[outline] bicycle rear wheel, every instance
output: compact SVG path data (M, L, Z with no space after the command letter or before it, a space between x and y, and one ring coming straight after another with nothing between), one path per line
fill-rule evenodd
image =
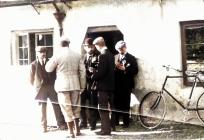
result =
M153 129L159 126L162 122L165 116L166 112L166 104L165 99L162 94L159 93L155 91L154 91L147 93L143 98L139 106L139 119L141 123L142 126L148 129Z
M199 97L197 101L196 109L197 115L201 122L204 123L204 93L202 93Z

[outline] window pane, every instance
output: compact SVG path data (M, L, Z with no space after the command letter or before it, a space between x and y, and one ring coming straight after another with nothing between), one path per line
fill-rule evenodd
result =
M25 36L22 36L22 44L23 42L22 47L27 47L28 44L27 39L27 35L23 35Z
M27 35L23 35L25 36L19 36L19 47L26 47L27 45Z
M188 28L186 30L186 43L188 44L192 44L202 42L204 42L204 27L202 26L198 27L194 27Z
M35 48L35 33L30 33L29 36L29 43L30 41L29 46L30 44L29 48L29 52L30 56L29 61L30 62L34 61L36 59Z
M19 47L22 47L22 41L23 43L22 39L22 36L19 36Z
M19 60L19 64L22 65L28 65L28 60Z
M47 53L47 57L50 58L53 54L53 34L51 33L38 33L37 35L36 33L37 41L36 47L39 46L43 46L47 47L48 51Z
M23 60L19 60L19 64L21 65L25 64L23 62Z
M187 57L187 61L201 62L204 61L204 27L200 26L202 27L193 27L186 29L186 43Z
M46 46L52 46L53 44L53 39L52 34L48 34L46 35L45 36L45 40L46 44L45 42Z
M192 45L188 45L186 46L187 50L187 60L190 60L198 62L204 61L204 45L199 44L196 44Z
M47 47L48 51L47 52L47 56L48 58L52 57L53 53L53 47Z
M24 59L28 59L28 48L24 48Z
M45 41L44 35L39 34L38 36L37 34L37 45L40 46L45 46L45 42L44 39Z
M204 70L204 63L188 63L187 65L187 69L190 70L194 70L198 69L199 70ZM193 82L195 80L194 77L187 77L187 78L189 82ZM204 81L204 77L202 76L198 77L200 78L203 83Z
M23 48L19 48L19 59L23 59Z
M202 26L198 27L194 27L188 28L186 30L186 44L187 56L187 60L202 61L204 60L204 53L203 55L204 51L204 27Z
M37 45L40 46L52 46L53 42L53 38L52 34L41 34L37 35Z
M28 60L24 60L24 65L28 65Z
M28 59L28 48L19 48L19 59Z

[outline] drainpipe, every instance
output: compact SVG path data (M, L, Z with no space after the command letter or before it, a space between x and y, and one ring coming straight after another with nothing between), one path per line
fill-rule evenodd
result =
M55 17L57 21L59 26L59 31L61 37L63 33L63 21L66 16L66 13L64 11L60 10L58 6L57 7L56 3L53 3L54 8L55 6L56 12L52 14L55 16Z

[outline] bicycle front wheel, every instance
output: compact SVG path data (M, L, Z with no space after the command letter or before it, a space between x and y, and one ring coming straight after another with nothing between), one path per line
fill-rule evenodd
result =
M146 94L141 101L140 105L139 106L139 119L143 127L147 128L148 129L153 129L159 126L162 122L165 116L166 112L166 104L165 99L162 94L159 93L155 91L153 91Z
M196 109L197 115L201 122L204 123L204 93L202 93L199 97L197 101Z

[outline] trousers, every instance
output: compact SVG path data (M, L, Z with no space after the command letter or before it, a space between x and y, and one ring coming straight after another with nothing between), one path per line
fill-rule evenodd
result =
M76 90L74 91L66 91L58 92L58 98L60 106L62 109L62 113L64 114L65 118L65 119L67 122L71 122L78 118L80 118L81 105L80 104L81 101L80 96L80 91Z

